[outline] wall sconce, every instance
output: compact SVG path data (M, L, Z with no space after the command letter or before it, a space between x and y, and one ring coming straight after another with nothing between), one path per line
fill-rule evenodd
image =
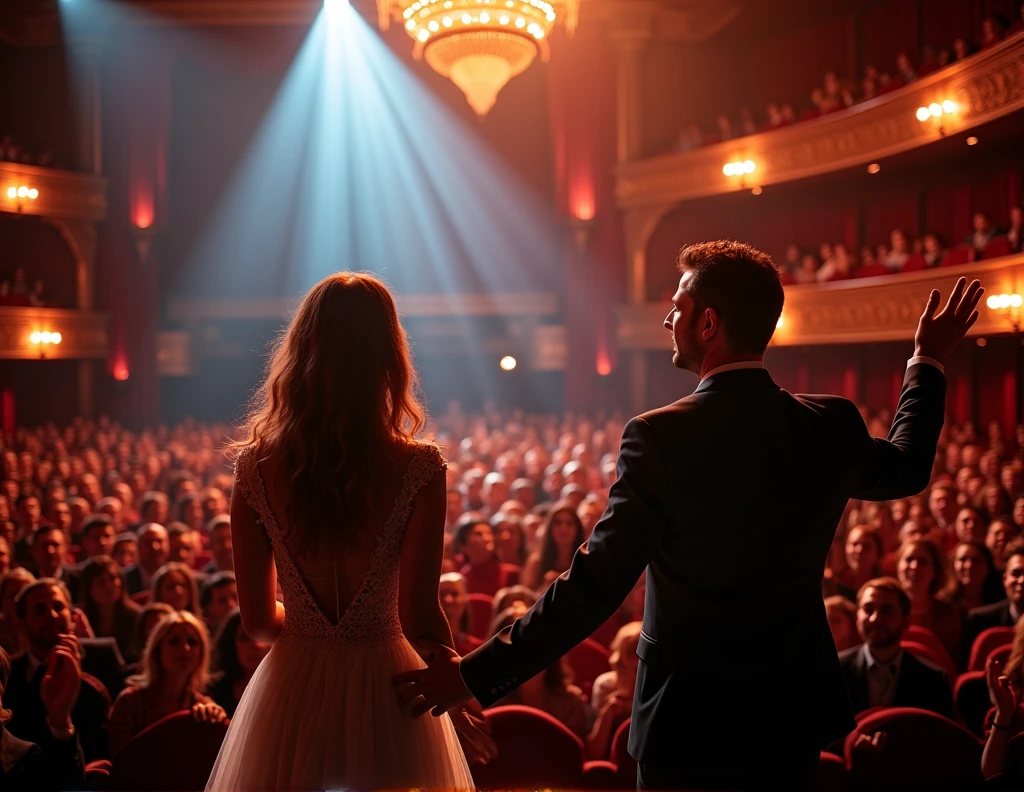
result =
M593 230L596 225L596 218L592 215L588 217L573 216L569 218L569 224L573 231L576 245L578 250L581 254L586 252Z
M1012 327L1015 333L1021 331L1021 310L1024 300L1020 294L1014 293L1012 294L1002 294L989 296L986 301L987 307L1005 319Z
M30 343L39 350L40 358L45 358L47 349L52 346L60 345L63 339L61 332L41 331L35 331L30 334L29 339Z
M740 188L746 188L746 176L753 173L756 169L756 165L754 161L748 159L743 161L735 161L727 163L722 168L723 174L729 177L739 177L739 184Z
M134 225L132 231L136 249L140 263L145 267L149 262L149 257L152 245L154 234L154 229L152 225L144 226Z
M12 185L7 188L4 194L7 200L16 202L17 211L21 213L25 201L35 202L39 196L39 190L34 187L30 187L26 185Z
M958 107L956 103L947 99L940 103L934 102L927 106L922 106L917 109L916 114L917 119L922 123L930 123L935 125L940 136L945 136L944 120L946 116L950 116L958 112Z

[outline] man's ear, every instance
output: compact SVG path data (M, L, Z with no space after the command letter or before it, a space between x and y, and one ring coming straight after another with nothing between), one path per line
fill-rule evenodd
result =
M718 330L719 318L716 311L713 308L709 307L704 310L703 322L701 330L701 336L703 340L707 341L711 339Z

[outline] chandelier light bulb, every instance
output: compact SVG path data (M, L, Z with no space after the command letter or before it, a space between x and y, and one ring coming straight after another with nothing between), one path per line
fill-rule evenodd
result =
M41 341L41 333L37 332L33 332L30 336L30 342L33 344L39 344Z
M451 27L453 23L452 18L447 16L443 18L442 23L446 28Z
M745 173L753 173L755 169L755 163L750 160L746 160L743 164L743 168Z
M466 13L461 17L461 19L462 23L468 25L472 21L471 18L470 14Z
M1009 308L1011 304L1010 296L1007 294L1000 294L998 300L999 298L999 308Z
M524 17L519 17L516 19L515 26L520 29L525 27L526 23Z
M421 29L417 35L418 40L422 42L426 42L430 35L429 31L425 29Z
M39 193L38 189L34 188L29 188L28 193L28 197L32 200L37 200Z
M23 198L28 196L28 188L25 186L20 186L17 191L17 196Z
M942 107L937 103L933 103L929 105L929 110L932 116L937 117L942 116Z
M488 24L490 21L490 15L486 12L480 13L480 22L483 24Z
M1024 303L1024 297L1019 294L1015 293L1010 296L1010 306L1014 308L1020 308Z
M943 112L947 114L951 114L955 112L957 108L956 104L952 101L947 99L942 102L942 108Z
M927 121L930 116L930 110L926 107L922 106L917 109L916 114L917 119L922 122Z
M417 26L416 20L409 19L406 23L406 29L410 31L414 30Z
M51 342L54 344L60 344L62 341L62 337L61 333L57 332L53 332L51 335Z
M508 25L510 20L509 16L506 14L504 14L499 17L499 23L502 25Z
M987 298L986 303L987 307L991 310L995 310L998 306L998 298L995 294Z

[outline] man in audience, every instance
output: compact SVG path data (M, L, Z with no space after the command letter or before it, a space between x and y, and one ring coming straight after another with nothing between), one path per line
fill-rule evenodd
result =
M71 607L67 590L57 580L42 578L24 587L16 598L16 615L28 642L28 651L13 662L3 701L14 714L7 728L15 737L42 745L52 736L51 728L64 728L66 723L48 723L46 700L50 690L43 688L44 678L51 666L51 657L55 651L59 656L54 663L80 658L78 642L73 633ZM81 684L71 709L70 718L81 742L86 762L106 757L106 725L110 702L109 697L101 684L87 675L83 675Z
M198 546L196 535L186 524L175 522L167 526L168 544L168 561L182 563L194 570Z
M107 514L97 514L87 518L83 524L80 543L82 552L80 558L82 562L97 556L112 556L117 535L112 519Z
M64 531L66 536L72 536L71 530L73 521L71 510L67 502L61 501L57 501L52 503L47 512L47 521Z
M508 500L509 490L505 477L501 473L491 472L484 476L482 494L484 506L482 510L487 516L492 516L497 513L503 503Z
M897 580L890 578L877 578L863 585L857 596L857 630L864 644L839 654L846 684L855 713L877 707L912 707L929 710L949 718L953 718L953 703L950 682L945 671L903 650L900 643L910 624L910 601Z
M154 523L147 523L140 528L138 539L138 562L124 571L125 583L129 595L133 595L149 588L152 577L169 558L169 541L166 529L161 525Z
M954 491L950 484L941 483L933 486L929 494L928 503L929 512L936 525L944 532L952 529L957 511L957 505Z
M988 214L984 212L976 212L973 217L973 231L969 234L965 240L965 244L972 246L977 253L982 253L987 245L993 238L999 234L999 230L992 222Z
M204 584L201 591L200 601L205 621L210 630L211 635L215 633L217 628L224 617L238 606L238 599L235 578L233 572L221 572L208 579Z
M6 651L0 647L0 788L8 792L44 792L84 788L84 759L70 714L81 683L81 670L74 654L63 646L51 654L40 690L50 734L42 736L43 742L38 744L17 738L8 731L4 724L10 720L12 714L4 708L4 696L11 674L11 661Z
M202 572L209 577L218 573L233 571L232 541L229 515L217 515L209 522L207 531L209 535L210 549L213 557L207 565L203 567Z
M116 536L112 552L112 556L123 571L138 562L138 536L134 533L129 531Z
M38 578L50 578L65 584L74 602L78 599L80 579L77 572L66 563L67 551L66 539L62 530L48 524L43 524L36 532L31 545L32 566L31 570Z
M122 503L117 497L109 496L101 499L96 505L94 509L94 513L107 515L111 520L113 526L116 532L124 527L124 508Z
M964 633L964 656L968 657L975 640L984 630L994 627L1015 627L1024 611L1024 543L1017 541L1007 548L1003 581L1007 598L996 603L978 608L969 612Z
M129 530L139 532L144 525L154 523L161 525L166 524L168 516L169 502L168 496L162 492L148 491L143 494L140 502L139 515L140 522L136 525L129 526Z

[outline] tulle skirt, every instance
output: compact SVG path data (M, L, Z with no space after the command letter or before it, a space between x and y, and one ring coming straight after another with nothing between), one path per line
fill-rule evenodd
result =
M347 644L326 646L285 637L274 646L249 683L232 720L206 788L208 792L262 790L387 789L407 788L470 789L474 783L449 716L415 718L400 708L392 682L393 675L425 664L405 638L387 644Z

